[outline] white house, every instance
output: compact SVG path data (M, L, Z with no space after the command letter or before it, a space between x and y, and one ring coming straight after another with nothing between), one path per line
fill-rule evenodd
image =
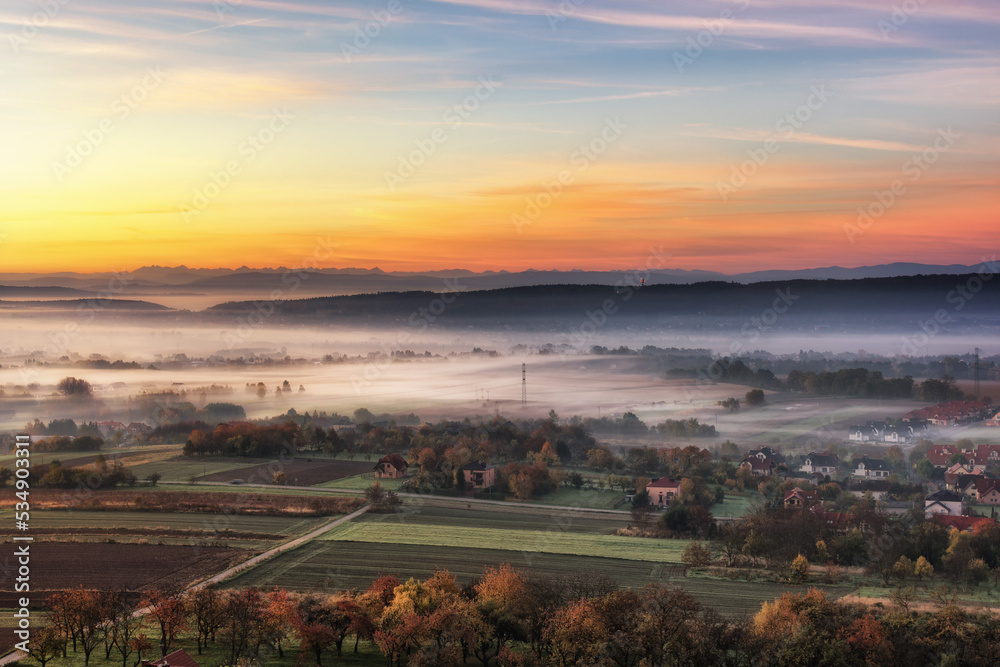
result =
M941 514L951 516L960 516L962 513L962 497L960 494L946 490L940 490L925 497L925 516L929 518L934 515Z

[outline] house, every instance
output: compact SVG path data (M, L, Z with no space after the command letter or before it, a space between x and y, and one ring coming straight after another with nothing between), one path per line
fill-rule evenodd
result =
M466 487L477 490L486 490L494 487L496 471L494 466L477 461L465 465L460 468L464 477Z
M886 428L883 434L882 442L898 444L904 444L916 438L915 437L913 427L908 425L903 425L899 426L890 426Z
M152 661L142 660L142 667L199 667L198 663L183 649L179 649L158 660Z
M830 529L840 534L847 534L853 526L853 517L848 513L827 511L822 509L822 507L817 505L810 510L821 520L821 522Z
M965 532L974 532L981 525L988 525L997 522L993 519L984 517L960 516L952 516L941 514L931 517L934 522L947 528L953 528Z
M806 491L800 488L794 488L786 493L784 499L784 507L792 509L804 509L815 504L818 500L815 493L810 491Z
M887 499L890 485L887 479L866 479L849 484L847 490L856 497L863 498L866 494L870 493L873 499L877 501L882 501Z
M865 478L888 478L891 472L891 467L885 460L879 459L873 459L864 455L861 459L857 459L852 462L852 468L854 468L854 476Z
M108 437L118 432L124 432L126 429L125 425L121 422L117 421L103 421L95 423L102 437Z
M987 445L983 444L978 446L975 451L969 450L966 455L969 462L978 465L987 465L991 463L1000 463L1000 445Z
M952 483L946 483L945 488L960 494L976 497L976 490L978 480L986 477L978 475L959 474L954 476Z
M977 502L981 504L1000 505L1000 480L981 477L976 480L974 489Z
M882 508L882 513L889 516L905 516L914 510L914 502L904 501L887 500Z
M408 465L404 458L398 454L394 453L381 458L374 467L376 478L395 479L401 478L405 476Z
M952 516L961 516L962 512L962 505L963 497L955 492L943 489L925 497L925 516L929 518L937 514L942 514Z
M777 465L785 462L784 456L777 451L767 446L765 446L756 450L752 450L748 452L747 458L755 457L761 460L771 459Z
M766 458L762 459L755 456L749 456L741 462L740 467L747 467L754 476L772 476L777 465L772 459Z
M990 419L984 422L984 426L995 427L1000 427L1000 411Z
M655 480L649 483L646 488L651 504L657 506L664 507L669 504L670 500L679 494L680 481L664 477Z
M858 425L851 425L849 428L848 438L850 441L863 442L882 442L887 427L885 422L868 421L864 426Z
M914 410L903 416L903 421L908 421L922 420L938 426L949 426L961 423L966 423L984 419L991 414L989 402L984 401L953 401L946 403Z
M138 435L151 433L153 429L148 425L142 422L132 422L126 427L126 431L131 435Z
M935 467L942 468L946 468L948 459L959 451L956 446L948 444L949 445L933 445L927 453L926 457Z
M839 458L834 454L829 453L821 454L810 452L805 458L800 470L807 473L818 473L835 477L837 473L837 467L839 464Z

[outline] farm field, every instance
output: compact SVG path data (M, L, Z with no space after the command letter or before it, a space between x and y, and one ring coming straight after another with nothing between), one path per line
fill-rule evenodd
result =
M483 528L477 525L463 526L433 526L414 524L402 526L373 522L348 522L324 534L320 539L327 541L347 541L369 543L418 545L434 547L460 547L490 549L501 547L526 553L535 552L625 559L658 563L680 563L682 553L690 541L638 538L563 532L555 523L551 528L531 531L512 529Z
M64 466L72 465L77 466L92 463L98 454L103 455L109 462L114 459L121 459L129 465L136 465L146 462L166 459L180 454L181 445L152 445L122 448L106 447L98 451L73 450L56 452L50 452L32 451L32 465L39 465L46 464L54 460L59 460ZM9 467L15 458L12 454L0 455L0 465Z
M757 612L761 604L790 591L801 592L806 590L800 586L770 583L684 578L682 566L625 559L543 553L528 553L510 550L328 541L315 541L279 556L227 582L226 587L260 586L265 588L276 586L303 591L315 589L338 590L355 588L364 589L380 574L395 574L404 580L409 577L426 578L437 569L448 569L462 586L481 575L484 567L508 563L534 577L563 578L573 574L585 574L589 577L610 577L623 587L639 588L653 582L680 586L701 602L729 616L738 617ZM838 598L850 592L850 587L822 587L829 596Z
M406 526L419 524L423 525L453 527L475 526L503 530L544 531L550 529L578 533L610 534L628 524L629 515L594 513L524 506L513 504L466 503L464 507L459 503L428 497L417 499L407 498L400 512L396 514L366 514L358 518L356 522L380 522L390 525Z
M31 517L32 532L37 536L48 535L68 536L92 534L115 535L176 535L186 533L197 536L218 531L229 531L236 534L254 535L256 539L278 539L305 533L321 524L328 519L310 517L296 518L239 514L174 512L119 512L76 510L36 510ZM13 523L13 510L1 510L0 522Z
M185 586L248 558L251 554L247 550L218 547L200 547L171 545L112 544L34 542L31 547L31 586L33 599L42 600L52 591L78 587L115 589L122 587L136 589L159 585ZM0 595L0 606L10 607L15 594L4 590Z
M254 482L267 483L272 481L275 473L279 471L284 473L288 484L298 486L310 486L371 472L373 465L360 461L320 460L308 458L297 458L289 461L273 461L245 468L217 472L198 477L196 481L219 482L229 482L234 479L239 479L245 482Z
M406 479L376 479L369 465L368 472L322 483L316 485L317 487L324 488L350 489L361 491L369 487L377 481L384 489L397 491Z
M154 472L159 473L163 481L187 481L193 478L198 478L208 475L251 468L267 461L260 459L228 458L215 457L195 458L173 456L166 459L130 466L130 470L140 479L146 478ZM232 476L223 480L228 482Z

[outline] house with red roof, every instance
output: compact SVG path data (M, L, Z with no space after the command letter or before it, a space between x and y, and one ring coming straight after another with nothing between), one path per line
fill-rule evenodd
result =
M979 526L997 523L994 519L984 517L962 516L950 516L942 514L938 514L931 517L932 521L947 528L954 528L960 531L967 532L974 532Z
M974 496L979 504L1000 505L1000 480L981 477L976 480L974 488Z
M933 445L927 453L926 457L935 467L942 468L946 468L948 459L959 451L957 446L950 444Z
M650 503L656 506L663 507L669 504L670 500L679 494L680 481L665 477L661 477L651 482L646 486L646 490L649 495Z
M142 667L199 667L198 663L182 648L163 657L158 660L152 661L142 660Z

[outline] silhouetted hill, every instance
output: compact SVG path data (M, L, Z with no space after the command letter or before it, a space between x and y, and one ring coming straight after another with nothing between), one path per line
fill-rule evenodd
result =
M766 326L775 325L774 314L783 322L807 318L826 325L840 323L901 325L935 318L935 312L942 321L1000 320L1000 280L983 281L974 274L962 276L946 275L838 280L794 280L744 284L718 281L681 285L653 285L640 288L597 285L563 285L520 287L446 294L425 291L391 292L302 299L274 303L274 317L342 322L440 323L447 326L461 321L495 325L531 320L572 324L588 321L588 314L602 311L616 321L633 318L659 322L724 319L730 321L764 317ZM260 307L252 302L231 302L209 308L212 313L250 312Z

